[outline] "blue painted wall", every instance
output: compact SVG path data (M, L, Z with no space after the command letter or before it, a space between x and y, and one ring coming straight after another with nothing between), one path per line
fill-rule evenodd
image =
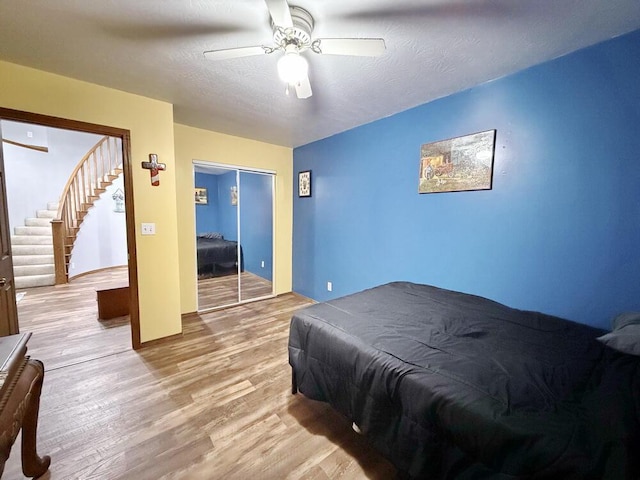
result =
M196 216L196 233L200 234L220 231L219 220L219 214L217 213L218 205L217 196L218 198L218 183L216 175L207 174L195 172L195 187L207 188L208 200L208 205L195 204Z
M226 240L238 241L237 214L237 206L231 205L231 186L237 186L236 170L218 176L218 190L217 199L220 231Z
M241 241L244 257L244 269L270 281L272 280L273 226L272 177L268 175L240 172L240 209ZM264 267L261 266L264 260Z
M481 295L518 308L537 310L607 329L612 316L625 310L640 310L640 61L640 30L578 52L294 150L294 171L313 170L313 197L294 199L293 287L296 292L321 301L394 280L408 280ZM491 129L497 129L493 190L461 193L417 194L420 144ZM333 281L333 293L326 290L327 281Z
M237 207L231 205L230 188L235 185L237 180L235 170L221 175L195 172L195 185L198 187L204 187L208 189L208 205L200 205L196 204L196 233L218 232L223 234L224 238L230 240L237 240Z

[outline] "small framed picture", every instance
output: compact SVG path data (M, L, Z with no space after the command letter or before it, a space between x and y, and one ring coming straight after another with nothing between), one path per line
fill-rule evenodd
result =
M312 190L311 177L311 170L306 171L302 171L298 173L298 185L299 189L298 194L299 197L311 197Z
M195 187L195 204L207 205L208 203L207 189L205 188L199 187Z

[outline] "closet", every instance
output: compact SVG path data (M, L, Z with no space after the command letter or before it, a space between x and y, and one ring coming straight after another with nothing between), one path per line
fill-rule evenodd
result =
M194 188L195 232L198 296L198 311L203 311L274 296L273 280L274 194L274 172L251 170L204 162L194 161Z

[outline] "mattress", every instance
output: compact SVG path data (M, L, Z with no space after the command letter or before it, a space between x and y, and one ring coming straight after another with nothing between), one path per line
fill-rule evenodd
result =
M637 459L639 358L613 351L596 340L604 331L537 312L517 310L481 297L408 282L394 282L335 300L310 306L295 313L290 324L289 357L297 389L307 397L327 402L358 425L371 442L396 465L403 476L419 478L640 478Z

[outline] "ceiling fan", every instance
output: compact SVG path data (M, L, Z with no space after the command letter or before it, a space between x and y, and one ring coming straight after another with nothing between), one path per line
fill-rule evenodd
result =
M381 38L330 38L312 39L314 20L310 13L303 8L289 5L286 0L264 0L271 16L271 24L273 31L274 46L253 46L205 51L204 55L209 59L220 60L265 54L269 54L279 51L284 52L278 61L277 67L280 78L287 84L286 90L288 94L290 86L295 88L297 97L303 99L312 96L312 91L308 73L308 62L301 54L309 50L317 54L365 56L379 56L385 51L385 41Z

